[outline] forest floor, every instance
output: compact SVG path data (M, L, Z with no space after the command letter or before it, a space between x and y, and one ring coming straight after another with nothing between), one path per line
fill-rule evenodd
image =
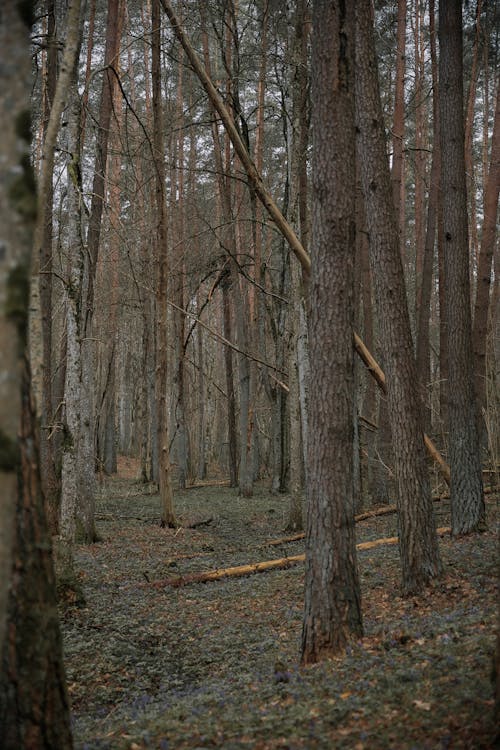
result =
M447 536L439 541L446 573L420 598L402 599L398 593L400 577L397 545L359 551L365 636L342 657L307 668L299 668L304 576L304 564L245 577L173 587L165 582L180 575L303 553L303 541L268 547L264 543L283 536L289 500L259 487L248 501L226 486L206 486L175 493L176 513L184 526L176 530L159 528L159 498L149 488L123 475L102 484L97 516L102 542L77 548L76 559L87 604L81 607L62 605L62 625L76 748L157 749L254 748L258 750L326 748L410 750L495 747L491 672L497 612L498 539L496 533L499 499L488 499L489 532L455 540ZM386 515L357 523L357 542L395 535L396 516ZM449 525L449 502L435 503L438 526ZM206 525L186 528L192 522L210 519Z

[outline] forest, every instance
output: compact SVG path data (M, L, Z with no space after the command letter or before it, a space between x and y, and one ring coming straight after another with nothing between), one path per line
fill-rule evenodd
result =
M320 748L417 750L494 748L500 743L499 499L500 495L500 244L497 230L500 183L500 3L488 0L1 0L0 13L0 750L6 750Z

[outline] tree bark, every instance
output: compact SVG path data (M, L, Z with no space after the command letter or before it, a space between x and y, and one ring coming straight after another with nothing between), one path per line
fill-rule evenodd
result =
M29 159L30 126L29 95L32 87L29 30L34 19L26 17L26 9L12 0L5 0L0 16L0 114L3 128L0 149L0 222L3 230L0 248L0 341L2 348L0 371L0 480L2 491L0 515L0 652L2 663L0 674L0 747L5 748L32 748L69 750L72 746L68 697L65 681L50 538L41 489L36 422L26 344L28 317L30 252L36 203L34 174Z
M384 121L381 108L374 39L369 0L359 0L356 6L356 94L358 146L358 154L370 243L370 258L379 320L382 328L382 344L387 375L388 408L393 442L395 470L398 491L397 500L403 591L407 594L418 592L433 578L441 574L441 564L436 534L430 486L425 458L415 364L401 258L397 242L396 222L385 143Z
M472 334L474 353L475 375L475 388L478 411L478 422L480 430L484 434L484 423L483 412L486 408L486 358L491 282L494 250L497 232L497 218L500 187L500 79L497 84L497 94L491 150L490 165L486 182L484 196L484 215L477 275L477 283Z
M429 21L431 56L433 84L433 146L427 214L427 222L421 278L419 289L417 309L417 329L416 356L417 372L423 403L424 427L427 433L431 433L432 425L431 400L430 386L431 374L429 328L430 324L434 252L437 230L440 166L439 120L436 42L434 0L430 0L429 11Z
M309 331L311 372L315 380L309 395L309 437L308 444L306 560L305 595L301 658L303 664L313 663L342 651L349 641L362 635L361 599L355 548L353 483L353 432L352 423L354 392L352 329L354 320L355 174L352 169L355 159L354 96L354 5L335 6L318 0L313 6L312 78L313 156L313 192L312 273L310 285L310 312Z
M398 0L397 7L397 37L395 88L395 97L392 132L392 147L393 151L391 177L395 213L399 226L399 242L403 258L404 256L404 249L402 241L404 234L404 228L400 220L401 188L403 176L404 130L404 87L406 52L406 19L407 5L406 0Z
M462 21L461 4L456 0L447 0L439 5L439 39L440 43L439 84L441 136L441 185L443 200L445 287L448 334L449 383L448 396L452 523L453 535L469 533L484 528L485 510L476 418L476 403L474 391L471 325L468 234L464 145L462 41Z
M169 454L170 445L168 423L167 384L167 357L168 335L167 303L168 283L167 212L163 136L163 114L161 86L160 49L160 33L161 33L159 0L152 0L152 83L153 129L155 172L158 248L156 305L157 319L156 323L157 333L156 393L158 413L159 483L161 509L161 526L176 527L176 520L174 510L170 459Z

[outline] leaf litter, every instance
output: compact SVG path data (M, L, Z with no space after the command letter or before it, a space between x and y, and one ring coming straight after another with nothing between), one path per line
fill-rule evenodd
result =
M101 543L77 547L76 559L87 604L82 608L61 605L67 677L73 712L73 727L76 750L154 748L160 749L253 748L257 750L327 748L417 750L494 747L492 664L497 612L497 548L495 499L488 502L490 532L454 540L444 536L440 543L446 574L420 597L400 598L398 549L396 545L358 551L362 588L365 637L348 648L344 656L304 669L299 664L304 576L303 566L176 588L155 588L154 583L172 577L303 552L303 540L266 548L265 542L282 537L290 498L274 495L261 486L250 500L238 497L237 491L221 485L176 492L176 509L183 527L173 530L159 528L159 497L147 487L123 478L105 481L97 508ZM395 515L381 515L357 524L357 542L392 536L397 532ZM439 524L449 524L449 507L440 503ZM211 523L187 529L188 524L211 517Z

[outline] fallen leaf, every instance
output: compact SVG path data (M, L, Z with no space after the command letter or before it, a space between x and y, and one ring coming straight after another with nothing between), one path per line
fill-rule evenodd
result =
M416 707L422 710L429 711L431 710L431 703L421 701L417 699L413 701L413 702Z

